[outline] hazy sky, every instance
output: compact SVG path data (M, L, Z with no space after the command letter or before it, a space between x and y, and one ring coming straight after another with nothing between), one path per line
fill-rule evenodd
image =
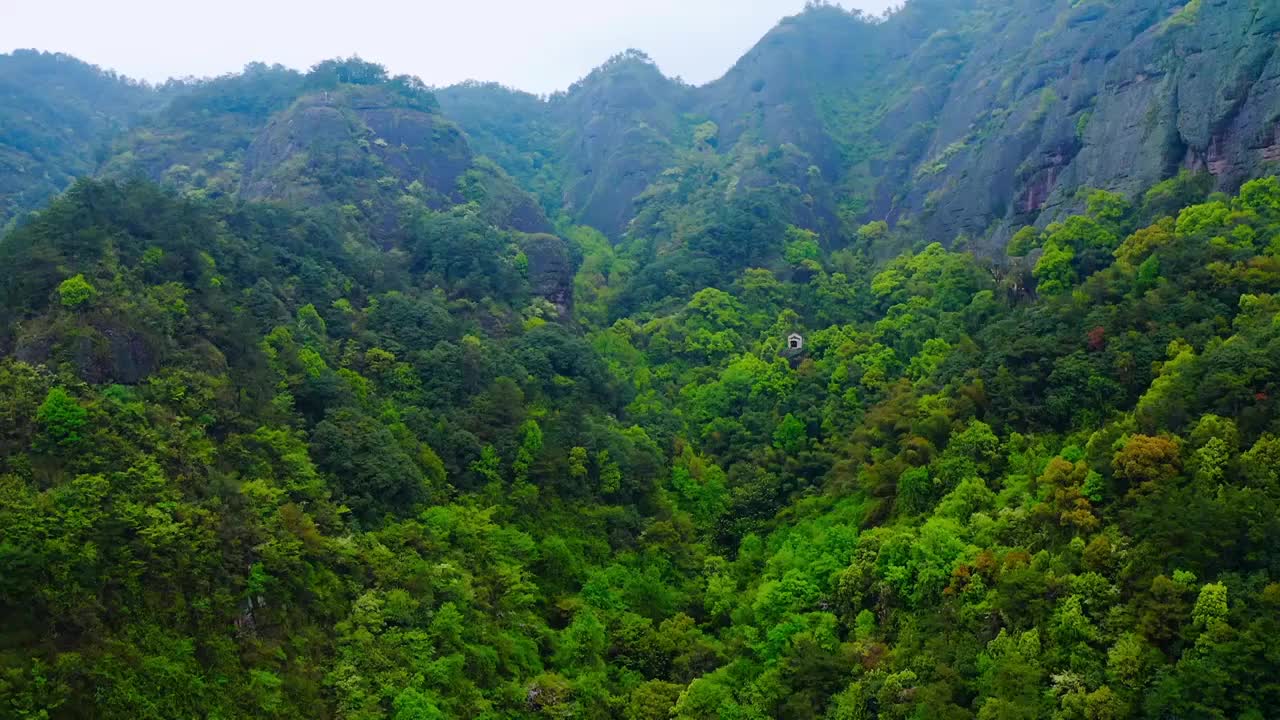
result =
M430 85L444 85L470 78L495 81L539 93L561 90L615 53L633 46L648 53L666 73L699 84L718 77L782 17L801 11L805 0L418 0L9 0L0 0L0 52L29 48L65 52L132 77L160 81L172 76L209 76L235 71L254 59L303 69L325 58L355 54L384 64L394 73L416 74ZM892 0L844 0L843 5L880 13Z

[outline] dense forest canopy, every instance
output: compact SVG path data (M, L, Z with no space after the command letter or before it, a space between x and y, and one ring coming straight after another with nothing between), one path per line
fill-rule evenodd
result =
M1091 720L1272 717L1280 703L1280 186L1276 171L1279 12L1263 3L916 0L876 20L820 3L783 22L721 80L698 89L665 78L642 52L624 52L564 93L544 99L482 82L436 90L361 58L334 58L304 72L259 63L223 78L144 87L62 56L22 51L0 62L0 502L0 718L470 718Z

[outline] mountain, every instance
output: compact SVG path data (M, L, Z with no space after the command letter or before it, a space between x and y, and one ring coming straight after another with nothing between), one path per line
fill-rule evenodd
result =
M24 52L1 57L0 151L22 169L0 180L8 220L0 246L0 718L208 718L713 720L1267 718L1280 702L1280 180L1274 173L1277 6L1262 2L912 0L882 19L818 4L782 22L719 80L697 88L669 79L642 53L628 50L550 98L477 82L436 90L361 58L329 59L304 72L256 63L228 76L145 87L58 55Z
M281 67L256 64L246 67L242 73L189 84L181 93L159 111L128 130L113 137L103 163L95 172L110 177L144 177L209 197L233 196L238 190L245 151L275 113L285 110L303 92L304 74Z
M471 83L438 90L439 122L457 123L470 142L450 152L482 154L533 195L547 214L599 229L616 241L624 236L650 190L701 134L725 167L717 178L727 195L768 187L795 194L780 200L796 220L833 242L851 242L857 226L869 221L910 222L946 245L961 237L995 258L1017 229L1047 223L1083 208L1079 191L1096 187L1132 196L1184 169L1210 172L1218 189L1229 191L1275 167L1277 148L1275 17L1256 2L1152 0L1039 0L1014 5L987 0L915 0L883 19L819 3L780 23L720 79L698 88L665 77L642 52L623 52L563 92L544 99L491 84ZM143 88L62 56L22 53L0 58L0 72L15 107L29 108L6 135L11 174L7 216L36 207L76 176L97 171L114 176L194 173L168 180L214 192L268 191L266 177L245 178L244 154L273 117L309 93L302 73L259 65L217 80ZM62 127L57 159L29 155L47 127ZM451 177L419 178L436 192L452 190ZM285 159L259 143L254 159L271 164ZM67 78L54 86L38 81L64 64ZM524 228L548 228L526 204ZM451 160L434 160L447 175Z
M570 88L568 92L546 101L495 85L470 84L443 89L438 93L445 113L458 120L477 144L477 149L500 163L515 177L544 189L544 201L554 210L614 236L621 235L632 215L632 201L675 161L676 137L689 132L683 115L689 108L690 89L665 78L646 55L632 50L615 57Z
M305 76L285 68L251 64L243 73L197 84L158 113L118 139L100 173L108 177L143 177L205 196L281 201L305 206L342 200L364 215L377 216L385 229L395 223L398 202L406 193L436 208L463 200L463 194L491 197L488 210L502 214L493 220L537 233L551 229L537 204L511 182L504 172L489 163L478 161L458 127L440 114L433 94L414 78L388 76L380 66L353 59L320 64Z
M623 55L568 90L541 103L524 96L519 116L477 118L484 104L514 106L516 93L489 86L467 85L441 91L442 106L470 132L485 137L484 151L517 174L520 151L565 159L550 180L562 191L553 206L618 238L634 213L635 184L653 184L673 156L667 146L686 146L692 117L716 122L716 152L741 157L754 153L797 152L797 172L769 179L803 185L808 166L838 193L819 202L822 217L918 222L930 236L949 244L961 234L975 239L987 254L997 255L1013 231L1026 224L1045 224L1083 206L1076 199L1080 188L1101 188L1133 195L1183 169L1209 171L1225 191L1275 167L1276 16L1258 3L1209 0L1190 2L1040 0L1014 4L973 0L916 0L883 21L820 4L781 23L719 80L695 89L664 81L642 55ZM537 126L537 143L521 128Z
M167 93L108 73L66 55L26 50L0 55L0 229L22 212L40 206L70 185L75 178L92 173L100 157L101 145L136 120L139 114L160 107Z

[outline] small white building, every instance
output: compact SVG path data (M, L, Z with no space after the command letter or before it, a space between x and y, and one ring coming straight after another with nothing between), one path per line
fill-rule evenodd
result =
M787 349L794 351L803 349L804 343L803 337L798 333L791 333L787 338Z

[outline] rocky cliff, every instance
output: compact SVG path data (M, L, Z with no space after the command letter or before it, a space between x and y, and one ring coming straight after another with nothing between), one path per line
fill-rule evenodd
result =
M196 84L188 92L117 139L98 173L113 178L142 177L191 195L241 201L277 203L295 208L335 209L344 222L357 222L387 250L412 241L415 214L463 208L496 237L553 231L541 205L499 166L476 155L460 128L440 112L434 94L414 78L388 77L381 67L355 59L324 62L305 75L281 67L251 66L242 73ZM563 240L552 235L538 235L537 251L528 253L535 289L557 308L569 308L573 268Z
M1091 183L1133 193L1180 168L1213 174L1220 189L1233 190L1250 177L1276 171L1280 151L1280 9L1274 3L1231 0L1206 0L1180 7L1166 7L1164 15L1117 52L1102 72L1092 110L1082 124L1079 152L1066 160L1061 177L1046 201L1046 208L1055 212L1070 201L1070 188Z
M279 199L304 204L340 200L351 202L373 201L379 190L391 187L402 190L416 182L434 196L454 197L459 177L472 165L472 152L456 126L427 107L417 106L380 87L346 86L308 94L296 101L289 109L272 117L245 152L241 194L247 199Z
M1011 15L1003 42L975 49L956 78L918 173L922 178L907 196L906 212L918 212L938 235L989 233L987 247L993 252L1017 225L1048 222L1079 206L1076 193L1083 187L1099 187L1133 195L1184 168L1213 174L1220 189L1232 190L1251 177L1274 170L1276 122L1280 114L1280 55L1276 54L1280 7L1267 3L1215 0L1188 2L1129 0L1115 3L1045 3L1043 17L1053 17L1051 26L1033 16Z
M874 19L821 4L783 21L719 80L697 89L663 81L654 66L636 53L611 62L563 94L541 103L524 96L524 113L542 125L537 138L488 122L485 152L500 158L540 153L561 159L557 171L541 178L557 186L560 211L620 238L638 208L634 200L681 161L676 150L688 146L691 127L706 119L716 123L712 149L737 171L726 187L752 183L749 158L782 152L797 160L772 181L795 186L814 209L812 223L838 216L850 221L913 219L932 238L948 243L963 235L986 253L998 255L1011 230L1026 224L1044 224L1075 208L1080 188L1099 187L1133 195L1184 168L1210 173L1225 190L1276 168L1280 85L1280 7L1268 0L1029 0L1013 4L991 0L913 0L887 19ZM471 132L474 107L501 95L491 85L453 88L442 94L444 110ZM523 141L525 154L510 152L514 143Z
M907 221L928 239L951 243L961 238L988 255L999 256L1010 234L1023 225L1044 225L1079 207L1079 190L1098 187L1133 195L1183 169L1211 175L1217 188L1230 191L1249 178L1275 171L1280 158L1280 5L1273 0L913 0L883 19L819 3L781 22L720 79L698 88L668 78L642 53L627 50L563 92L544 98L490 84L470 83L434 92L358 59L323 63L308 74L258 64L219 79L147 89L58 55L0 55L0 124L0 221L37 206L77 175L144 176L197 194L308 203L340 201L390 223L397 200L407 193L434 207L479 200L492 223L533 233L551 230L550 218L595 226L617 241L631 233L675 247L713 222L717 205L758 206L821 233L826 243L853 243L857 227L871 220Z

